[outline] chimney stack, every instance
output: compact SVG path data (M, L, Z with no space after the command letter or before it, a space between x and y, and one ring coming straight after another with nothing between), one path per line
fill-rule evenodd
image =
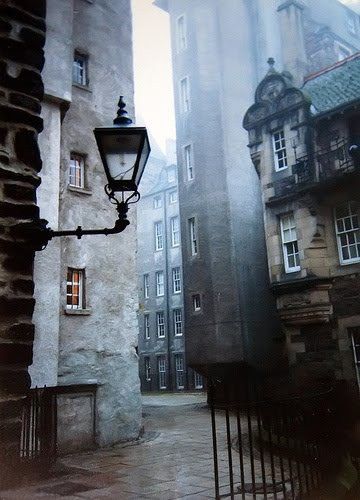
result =
M301 1L295 0L282 1L278 9L280 19L280 27L283 52L283 59L284 69L292 74L296 86L302 86L304 78L307 72L307 61L304 36L303 15L305 5Z

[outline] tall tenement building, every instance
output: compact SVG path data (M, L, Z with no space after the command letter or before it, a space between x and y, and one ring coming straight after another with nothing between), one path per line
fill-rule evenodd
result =
M167 162L160 154L153 153L148 163L147 170L144 176L145 189L138 207L138 253L139 325L139 369L142 391L180 391L190 389L203 389L202 377L187 366L185 354L185 335L183 315L183 279L178 189L178 171L171 145L176 146L168 140Z
M360 384L360 99L360 51L358 53L307 77L302 87L296 87L287 73L279 73L272 66L255 91L255 101L246 114L243 124L249 133L251 158L260 176L261 182L268 258L271 286L276 298L283 329L286 333L290 364L296 378L302 380L310 375L312 379L339 378Z
M58 427L60 446L67 450L93 444L108 445L120 440L138 437L141 422L140 384L138 374L137 342L136 237L136 209L131 207L129 211L130 226L122 233L108 236L63 237L52 239L44 251L37 253L35 264L35 323L34 360L30 370L33 386L60 386L58 400ZM119 95L123 95L130 117L134 118L132 38L130 0L47 0L47 27L45 51L46 60L43 74L45 94L42 110L44 130L39 137L43 166L38 196L41 217L46 218L53 229L100 228L113 226L117 213L104 191L106 178L93 133L95 127L111 125L116 114Z
M247 133L242 129L243 118L253 99L256 87L267 71L267 58L275 58L277 65L293 75L294 84L301 85L305 74L318 70L354 53L359 45L359 16L336 0L155 0L155 4L169 13L171 26L179 173L179 190L183 259L184 311L186 335L187 362L201 372L222 373L233 365L265 369L279 364L276 354L282 347L274 297L269 288L259 176L249 157Z

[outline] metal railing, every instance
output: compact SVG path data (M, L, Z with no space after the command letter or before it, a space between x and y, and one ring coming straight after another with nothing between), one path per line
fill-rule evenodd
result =
M302 188L307 187L311 184L315 184L341 177L356 170L360 166L349 153L349 146L351 145L348 139L341 138L331 142L327 149L317 150L312 156L308 155L298 158L292 168L292 175L286 177L274 182L275 196L283 196Z
M23 462L43 461L50 465L56 460L57 450L57 401L55 393L46 387L31 389L24 402L22 417L22 428L20 446L20 460Z
M216 498L290 499L321 498L314 493L321 490L324 478L333 465L331 462L337 454L334 450L334 415L329 404L331 393L329 391L323 394L278 400L245 401L235 402L224 398L220 401L210 397L214 462L215 494ZM359 462L354 458L354 465L359 469Z

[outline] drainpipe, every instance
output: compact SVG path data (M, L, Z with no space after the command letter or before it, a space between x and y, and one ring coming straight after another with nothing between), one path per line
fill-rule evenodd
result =
M172 361L171 357L170 332L170 315L169 311L170 303L170 287L172 284L172 280L171 280L168 272L169 270L168 260L169 256L168 231L167 208L167 190L165 190L164 195L164 228L165 250L165 266L166 288L166 292L165 296L166 302L166 322L167 326L166 335L167 346L168 368L168 385L170 392L173 387L173 383L171 373Z

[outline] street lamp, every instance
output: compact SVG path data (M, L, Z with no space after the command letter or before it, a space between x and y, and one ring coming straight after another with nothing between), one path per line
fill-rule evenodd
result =
M74 230L55 231L47 227L47 221L43 219L35 220L29 223L25 223L18 227L16 236L21 236L31 241L34 250L42 250L53 237L62 236L75 236L79 239L85 235L106 234L114 234L122 232L129 224L127 213L129 204L136 203L140 198L138 186L150 153L150 146L146 128L133 126L132 120L128 117L122 95L118 103L119 108L112 127L100 127L95 129L94 133L108 182L105 187L105 191L111 203L115 204L118 216L113 228L94 229L84 230L79 226ZM121 200L117 199L116 194L121 192Z

